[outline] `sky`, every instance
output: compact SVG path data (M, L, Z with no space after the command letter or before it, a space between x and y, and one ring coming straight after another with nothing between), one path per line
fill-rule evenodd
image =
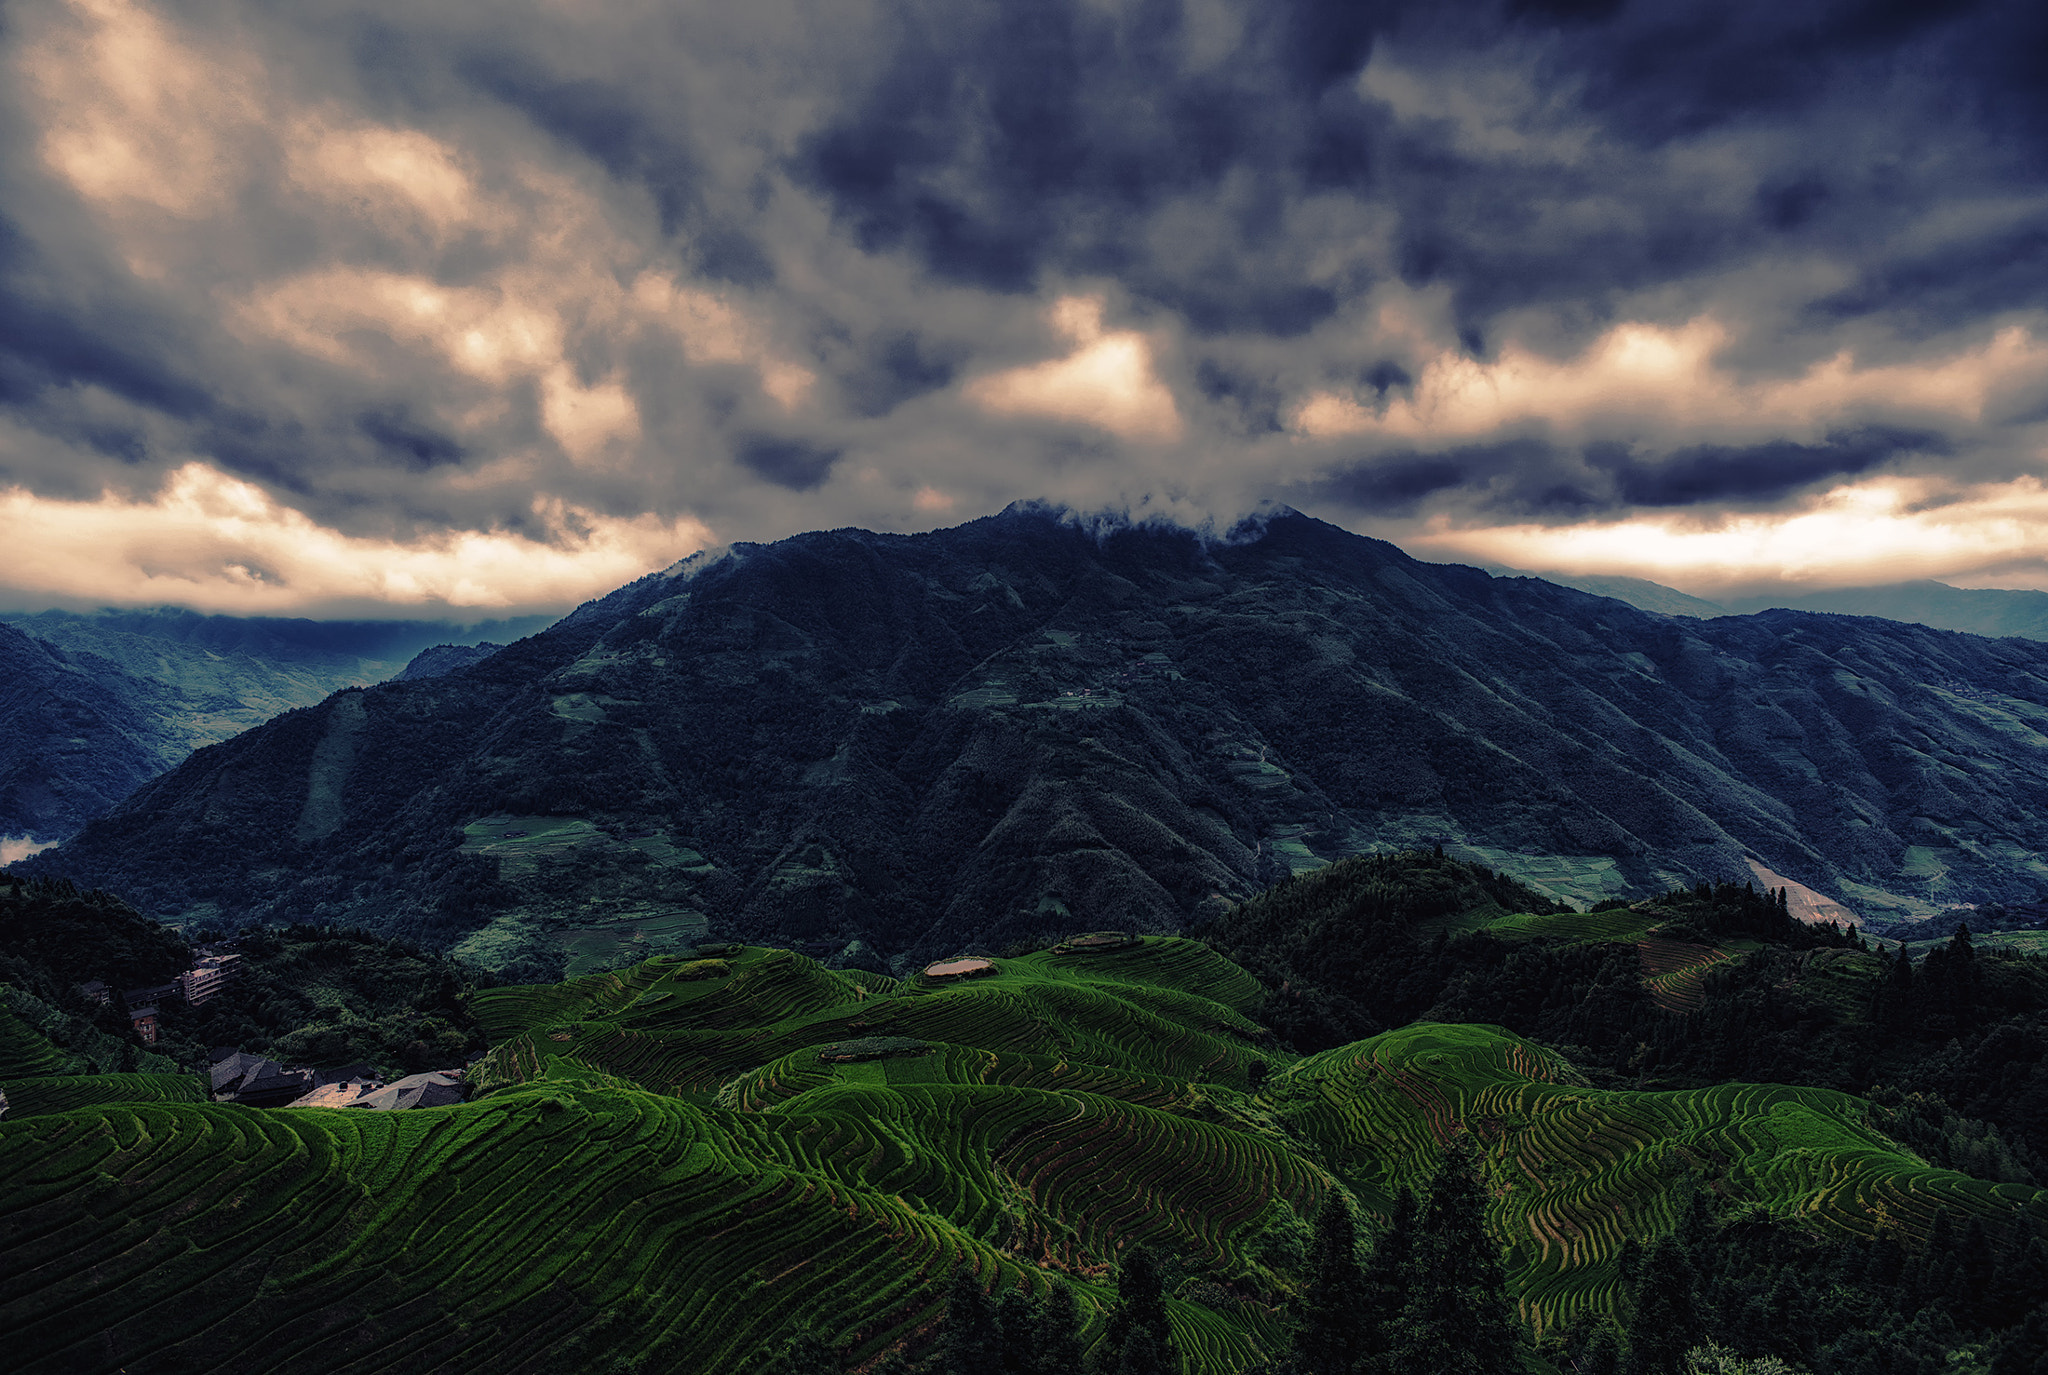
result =
M894 3L500 0L488 5L7 0L0 25L0 599L14 606L170 604L245 614L501 615L566 607L703 547L849 525L906 532L962 522L1021 499L1217 527L1283 503L1435 559L1647 577L1705 595L1934 577L1964 586L2048 586L2048 7L1958 0L1515 0L1490 4L1177 0Z

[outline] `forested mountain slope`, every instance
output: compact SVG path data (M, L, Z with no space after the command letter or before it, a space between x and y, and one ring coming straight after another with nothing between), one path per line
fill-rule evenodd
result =
M74 832L88 820L109 810L139 784L171 767L189 751L174 724L179 694L165 685L130 675L108 660L67 652L0 623L0 835L53 841Z
M2033 895L2048 872L2048 644L1982 639L1893 622L1785 612L1699 622L1669 619L1542 582L1420 563L1385 545L1288 512L1224 542L1162 528L1087 530L1032 508L917 537L834 531L704 556L631 585L464 671L341 694L197 755L34 866L125 891L157 913L350 921L448 943L473 935L469 951L502 964L552 922L621 923L703 913L715 934L927 954L1089 924L1174 929L1278 877L1348 853L1437 840L1577 901L1769 869L1876 913Z
M0 616L0 834L55 842L111 808L142 782L174 766L196 748L226 740L287 710L314 705L344 686L370 684L399 674L416 652L441 640L479 638L484 632L540 628L542 617L470 629L440 622L320 622L298 619L226 617L165 609L84 613L54 611ZM452 650L467 659L489 651Z

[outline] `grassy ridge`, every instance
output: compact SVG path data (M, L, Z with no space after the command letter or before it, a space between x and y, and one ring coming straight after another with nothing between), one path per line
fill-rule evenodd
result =
M195 1074L116 1073L97 1075L66 1075L7 1080L0 1088L6 1093L9 1119L53 1113L100 1104L164 1102L204 1103L208 1097L206 1080Z
M1154 938L1127 950L997 960L993 976L943 984L838 974L794 953L745 947L476 999L494 1043L480 1100L457 1108L382 1114L130 1100L0 1121L0 1311L18 1367L33 1371L169 1370L209 1364L225 1349L251 1371L576 1371L641 1360L662 1369L755 1371L801 1318L859 1361L928 1330L947 1274L964 1261L993 1289L1040 1289L1062 1274L1099 1331L1108 1265L1134 1240L1160 1246L1185 1278L1169 1304L1177 1342L1196 1372L1236 1372L1276 1353L1300 1258L1272 1245L1276 1218L1309 1216L1340 1182L1371 1210L1424 1176L1442 1140L1462 1130L1480 1144L1524 1312L1540 1324L1612 1303L1620 1241L1666 1228L1688 1176L1727 1199L1832 1232L1925 1234L1937 1205L2005 1226L2021 1214L2048 1222L2048 1194L1931 1169L1868 1126L1865 1104L1828 1091L1742 1085L1679 1093L1590 1090L1563 1058L1491 1027L1418 1025L1288 1064L1244 1015L1261 991L1245 973L1196 942ZM882 1037L883 1058L824 1063L820 1047ZM1265 1089L1254 1089L1252 1063L1282 1065Z
M74 1067L75 1057L67 1055L4 1005L0 1003L0 1084L20 1079L65 1073Z

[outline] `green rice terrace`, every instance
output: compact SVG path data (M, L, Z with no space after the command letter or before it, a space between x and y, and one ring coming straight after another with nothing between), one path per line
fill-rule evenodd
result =
M1300 1235L1332 1188L1384 1217L1399 1186L1424 1183L1444 1142L1461 1135L1477 1149L1522 1315L1538 1330L1614 1305L1623 1240L1666 1232L1699 1182L1721 1201L1831 1236L1924 1239L1940 1210L2006 1235L2024 1220L2048 1225L2048 1191L1940 1170L1872 1128L1869 1104L1832 1090L1744 1084L1666 1091L1593 1088L1565 1058L1493 1026L1418 1024L1298 1059L1250 1018L1267 996L1253 976L1193 939L1086 941L992 963L980 978L939 981L833 971L788 950L710 947L556 985L486 990L472 1004L492 1043L468 1104L411 1112L267 1111L195 1101L198 1083L161 1075L103 1075L101 1093L54 1081L17 1024L10 1032L11 1111L0 1125L0 1308L12 1369L42 1372L204 1370L229 1350L246 1371L401 1371L760 1370L806 1319L858 1369L932 1332L950 1275L964 1263L993 1291L1044 1292L1058 1275L1081 1300L1088 1342L1100 1339L1116 1256L1135 1242L1173 1259L1172 1340L1191 1372L1240 1372L1285 1349L1287 1302L1305 1283ZM1601 913L1587 937L1627 938L1630 915Z

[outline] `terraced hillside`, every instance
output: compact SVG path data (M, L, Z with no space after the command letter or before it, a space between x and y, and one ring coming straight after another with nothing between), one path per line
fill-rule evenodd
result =
M1196 942L1153 937L1134 946L999 958L992 975L947 983L835 972L790 951L718 946L560 985L493 990L475 1001L494 1048L478 1074L481 1098L459 1107L387 1114L155 1102L104 1103L0 1122L0 1313L19 1369L55 1372L212 1368L230 1350L238 1370L580 1371L625 1362L672 1370L758 1370L802 1316L858 1364L930 1331L947 1276L963 1262L996 1291L1070 1282L1097 1337L1117 1251L1142 1240L1171 1258L1173 1339L1193 1372L1237 1372L1279 1351L1303 1253L1282 1244L1337 1186L1375 1212L1458 1131L1480 1144L1524 1312L1539 1324L1610 1301L1620 1239L1665 1227L1689 1174L1724 1196L1830 1232L1924 1234L1938 1205L2001 1229L2048 1220L2048 1195L1932 1170L1866 1126L1864 1105L1839 1093L1740 1086L1694 1093L1594 1092L1557 1056L1492 1028L1420 1026L1289 1064L1245 1014L1264 996L1250 976Z
M1526 1316L1543 1326L1612 1306L1622 1280L1616 1263L1623 1240L1670 1231L1690 1180L1720 1197L1828 1232L1869 1238L1883 1228L1900 1237L1926 1239L1940 1210L2001 1225L2048 1226L2048 1190L1987 1182L1931 1167L1868 1125L1869 1105L1840 1092L1780 1085L1732 1084L1703 1089L1655 1092L1594 1090L1566 1060L1493 1027L1419 1024L1309 1058L1290 1068L1271 1090L1283 1119L1321 1147L1322 1157L1371 1209L1382 1209L1397 1186L1420 1187L1447 1137L1462 1130L1476 1142L1492 1188L1492 1228L1510 1247L1510 1270Z

